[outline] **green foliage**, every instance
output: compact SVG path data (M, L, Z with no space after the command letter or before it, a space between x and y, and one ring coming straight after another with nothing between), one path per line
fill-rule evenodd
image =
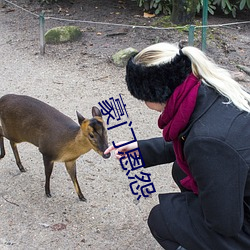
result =
M37 1L41 4L50 4L58 2L58 0L39 0Z
M139 6L139 7L143 7L145 10L146 11L152 11L157 15L161 13L167 15L171 14L171 0L136 0Z
M214 0L213 4L216 5L221 6L221 8L224 14L227 14L231 13L233 17L236 17L236 12L237 8L238 8L236 4L232 3L228 0Z
M216 10L216 7L211 0L208 0L208 12L212 15L214 15L214 11ZM198 4L196 8L197 9L197 13L200 13L202 11L203 5L203 0L199 0Z
M241 0L239 5L239 9L242 10L247 7L249 10L250 8L250 0Z
M240 11L246 8L250 9L250 0L208 0L208 12L212 15L214 15L215 11L218 5L222 10L224 14L230 14L234 17L236 17L236 14L237 10ZM172 4L174 0L136 0L139 6L144 8L147 11L151 11L153 10L155 14L163 13L164 14L171 14ZM199 0L199 1L196 8L197 9L197 13L200 13L202 9L204 0ZM189 1L194 1L192 0L186 0Z

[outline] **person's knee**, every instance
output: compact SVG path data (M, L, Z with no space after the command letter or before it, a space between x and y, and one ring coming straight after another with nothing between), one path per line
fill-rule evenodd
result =
M158 225L157 221L159 220L160 212L160 206L159 204L154 207L152 209L149 215L148 220L148 225L152 233L156 231L157 229L157 223Z
M165 238L164 236L167 230L166 229L166 228L162 214L160 208L160 204L159 204L152 208L152 209L149 215L148 220L148 225L152 234L156 239L161 240Z
M174 238L171 235L164 221L164 219L161 212L160 205L161 204L159 204L152 208L152 209L149 215L148 220L148 225L153 236L164 249L174 249L174 250L178 248L179 244L175 242Z

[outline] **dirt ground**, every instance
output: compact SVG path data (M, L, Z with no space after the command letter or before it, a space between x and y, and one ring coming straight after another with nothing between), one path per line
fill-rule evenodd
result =
M1 160L0 191L0 249L143 249L161 249L149 232L147 225L147 217L152 207L158 203L158 193L178 191L170 176L171 166L157 166L143 171L151 174L151 179L157 191L149 199L141 198L139 204L135 202L136 197L131 193L128 180L118 161L113 157L105 160L92 151L80 157L77 161L78 181L88 202L79 201L69 176L61 163L56 163L51 180L52 199L47 198L44 193L44 169L41 155L34 146L24 143L19 145L19 152L27 173L20 173L16 165L8 142L6 139L6 156ZM158 114L149 110L140 102L131 97L125 86L125 70L112 64L110 56L122 48L133 47L139 50L148 45L160 41L177 42L188 39L188 33L175 30L157 30L75 22L70 23L81 27L84 33L80 41L58 45L46 45L46 52L44 56L39 55L39 22L36 16L8 4L5 8L0 9L0 76L1 96L8 93L15 93L28 95L38 98L55 107L77 122L75 110L90 118L92 106L98 106L98 102L121 96L126 104L128 114L137 140L161 136L161 132L157 127ZM136 6L135 2L114 0L104 1L91 0L79 1L68 4L64 1L51 7L45 6L41 7L34 1L12 1L35 14L45 10L45 16L57 17L74 20L82 20L124 24L150 26L160 18L147 19L143 18L143 11ZM238 70L237 64L249 66L250 50L250 23L210 29L207 44L208 55L232 71L240 74L240 82L249 88L249 77ZM109 131L109 143L132 139L131 130L121 127ZM228 17L209 17L209 23L213 24L246 21L247 15L235 20ZM46 19L46 30L56 26L69 25L69 22ZM196 36L195 43L199 47L200 37Z

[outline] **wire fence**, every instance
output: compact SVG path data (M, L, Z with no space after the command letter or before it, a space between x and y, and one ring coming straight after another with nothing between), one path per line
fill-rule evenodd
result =
M84 20L73 19L61 18L49 16L45 16L45 14L43 11L39 14L37 14L22 7L8 0L2 0L2 1L15 7L16 8L28 13L38 18L39 18L40 26L40 53L43 55L45 52L45 41L44 36L45 30L44 26L45 24L45 20L51 20L67 22L82 23L96 25L104 25L113 26L124 27L133 29L137 28L138 29L143 29L164 30L169 30L188 29L189 31L189 35L188 39L189 45L193 45L194 43L194 33L196 29L210 28L221 27L226 27L230 26L246 24L250 24L250 21L233 22L220 24L198 25L186 25L182 26L164 27L147 26L137 25L121 24L115 23L103 22ZM202 41L205 42L207 41Z

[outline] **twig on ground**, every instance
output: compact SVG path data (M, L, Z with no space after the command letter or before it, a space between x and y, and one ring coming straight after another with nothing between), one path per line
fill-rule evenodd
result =
M1 197L7 202L16 206L18 206L20 205L14 202L12 202L7 199L3 196Z

